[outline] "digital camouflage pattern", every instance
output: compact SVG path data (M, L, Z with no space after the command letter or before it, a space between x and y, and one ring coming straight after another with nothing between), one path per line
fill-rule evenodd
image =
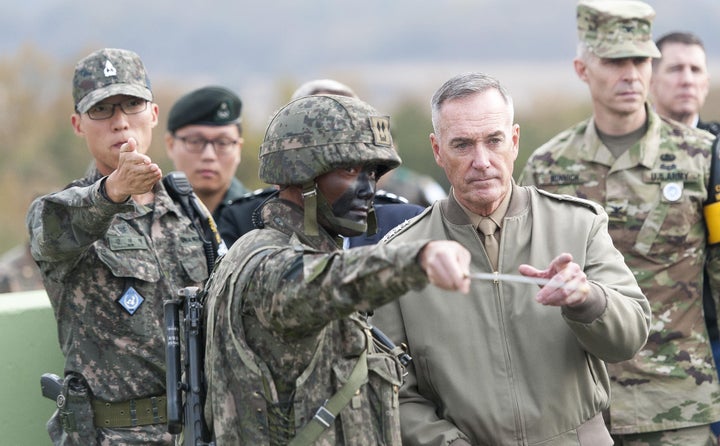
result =
M669 430L637 434L624 435L620 438L615 438L615 446L690 446L694 445L701 446L717 446L718 440L706 424L699 427L681 429L677 430Z
M268 184L283 185L303 185L314 180L318 176L337 168L360 164L375 164L379 165L378 176L400 165L401 161L393 146L390 130L389 117L380 115L375 109L357 98L333 95L317 95L302 97L291 102L278 111L268 126L259 154L260 162L259 177Z
M367 325L358 311L368 311L400 296L409 290L425 287L428 281L415 259L426 240L388 247L377 245L341 251L332 237L322 229L317 237L303 234L303 214L300 208L285 201L274 199L262 207L263 229L254 230L238 240L220 261L208 283L206 359L205 367L208 380L208 398L205 409L206 418L219 444L284 445L310 420L324 401L332 396L346 380L363 350L368 350L368 380L315 444L320 445L400 445L398 389L401 384L401 366L394 356L376 350L368 340Z
M656 13L651 6L641 1L629 0L581 0L577 6L577 26L579 41L583 42L591 52L598 57L605 58L649 57L659 58L661 55L652 38L651 25Z
M94 105L107 98L116 95L128 95L152 101L151 83L143 63L137 54L131 51L122 49L105 48L94 52L87 56L76 64L73 80L73 96L76 112L85 113Z
M630 361L608 365L612 380L610 421L613 434L649 432L697 426L720 420L720 390L702 311L704 263L708 256L711 283L717 287L720 282L720 260L717 246L706 247L703 205L707 195L712 134L662 119L646 104L648 129L644 137L616 160L598 137L593 120L589 119L559 134L531 155L519 181L556 193L573 195L603 204L609 216L609 230L612 238L651 304L654 317L647 345Z
M74 372L83 375L96 399L115 402L165 395L165 349L163 319L163 300L174 297L180 287L201 285L208 275L202 244L190 221L168 195L160 182L154 187L155 201L151 206L138 205L131 201L121 204L110 203L100 192L101 175L96 170L61 191L38 198L31 204L26 221L30 233L31 251L40 268L58 325L59 344L65 357L65 373ZM98 440L106 443L112 439L114 444L172 444L164 423L136 428L98 429ZM130 288L135 289L144 300L132 315L116 301ZM69 440L66 444L77 444Z

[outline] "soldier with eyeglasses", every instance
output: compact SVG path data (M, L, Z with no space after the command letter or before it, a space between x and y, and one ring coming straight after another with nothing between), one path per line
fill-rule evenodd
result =
M63 391L57 399L58 408L46 426L55 445L131 444L173 445L173 438L167 431L167 416L163 300L176 295L176 290L186 286L200 286L209 275L202 241L178 203L174 202L161 181L163 173L147 154L158 118L158 105L154 103L148 76L142 61L136 53L127 50L106 48L91 53L76 65L73 81L75 110L70 120L75 133L84 139L95 163L85 177L74 181L62 190L38 198L31 204L26 221L30 235L32 256L40 268L45 286L57 320L59 343L65 357Z
M241 119L242 102L236 94L226 88L218 86L207 86L192 91L178 99L170 110L165 138L167 152L176 169L184 172L198 197L212 213L215 220L219 220L220 214L225 207L248 192L244 185L234 176L240 163L243 143Z

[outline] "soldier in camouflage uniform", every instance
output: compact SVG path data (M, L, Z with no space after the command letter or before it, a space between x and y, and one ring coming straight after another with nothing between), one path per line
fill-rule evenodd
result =
M616 247L620 250L652 306L653 323L647 345L631 360L609 366L612 382L609 422L618 445L672 445L687 446L716 444L709 425L720 418L720 389L703 318L702 301L705 259L709 261L710 283L717 286L720 273L717 246L706 246L706 228L702 204L706 200L711 156L712 135L663 118L654 112L647 101L651 75L651 59L661 55L651 38L652 7L639 1L610 1L598 2L582 0L576 7L580 42L578 55L574 62L576 74L589 85L593 102L593 116L556 136L532 154L519 181L553 192L574 195L592 200L604 206L610 218L609 229Z
M446 198L447 194L441 185L430 176L419 173L405 166L400 166L390 171L378 181L378 188L406 199L411 203L426 207L438 200ZM291 98L296 99L303 96L317 94L336 94L346 96L357 97L354 91L347 85L331 79L317 79L306 82L296 89Z
M279 196L261 205L262 229L253 230L238 240L220 261L208 283L206 366L208 395L204 414L218 444L286 445L295 437L294 444L343 445L400 445L398 394L403 372L397 358L374 345L364 313L413 289L420 289L430 284L467 293L469 252L455 242L419 240L391 247L377 245L341 250L342 237L360 234L373 224L372 203L377 178L401 162L392 145L388 119L357 98L334 95L300 97L286 105L271 120L260 150L260 179L280 187Z
M161 181L162 171L146 154L158 119L158 106L154 103L147 74L140 58L133 52L120 49L102 49L90 54L76 65L73 83L75 111L71 119L76 134L83 137L95 161L95 168L60 191L40 197L32 203L27 216L32 255L38 264L57 320L59 340L65 359L65 379L63 395L58 400L58 409L47 425L54 444L76 445L107 444L172 444L173 438L167 433L165 391L165 348L163 326L163 299L172 298L182 286L199 286L208 276L203 246L189 219L169 196Z
M650 87L651 102L658 114L690 126L708 131L717 137L720 132L720 122L702 120L699 115L709 92L709 75L707 67L707 59L704 44L699 37L689 32L669 32L655 41L661 54L660 58L653 59L653 72ZM718 330L717 310L712 294L712 290L706 275L703 294L703 310L716 366L720 361L720 334ZM715 422L712 429L716 435L720 434L720 422Z

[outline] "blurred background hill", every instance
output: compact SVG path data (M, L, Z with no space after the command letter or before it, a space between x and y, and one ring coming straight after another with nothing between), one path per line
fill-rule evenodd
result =
M91 160L83 141L74 135L68 121L72 108L70 83L75 62L98 47L130 48L141 55L150 74L161 115L149 155L167 171L171 170L162 145L166 114L175 99L189 90L207 84L220 84L237 91L243 100L246 145L238 177L251 188L264 186L257 180L257 151L269 115L286 101L299 84L309 79L331 77L351 85L362 98L390 115L396 143L406 165L433 176L445 185L443 173L434 164L427 136L430 132L429 97L442 82L461 71L483 71L498 77L514 95L521 132L520 164L529 153L551 136L591 113L586 86L575 77L571 62L576 49L575 2L567 0L455 0L419 2L410 0L347 2L329 0L219 1L128 0L123 2L36 0L0 3L0 198L5 210L0 215L0 253L26 240L24 216L33 197L59 188L83 173ZM716 0L648 0L656 10L655 37L672 30L691 30L705 41L711 73L720 79L720 2ZM720 120L720 90L715 82L702 117L712 120Z

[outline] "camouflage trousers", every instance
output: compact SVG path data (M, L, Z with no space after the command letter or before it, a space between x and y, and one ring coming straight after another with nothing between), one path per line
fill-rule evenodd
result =
M635 434L615 435L612 436L616 446L718 446L718 439L711 430L709 425L680 429Z

